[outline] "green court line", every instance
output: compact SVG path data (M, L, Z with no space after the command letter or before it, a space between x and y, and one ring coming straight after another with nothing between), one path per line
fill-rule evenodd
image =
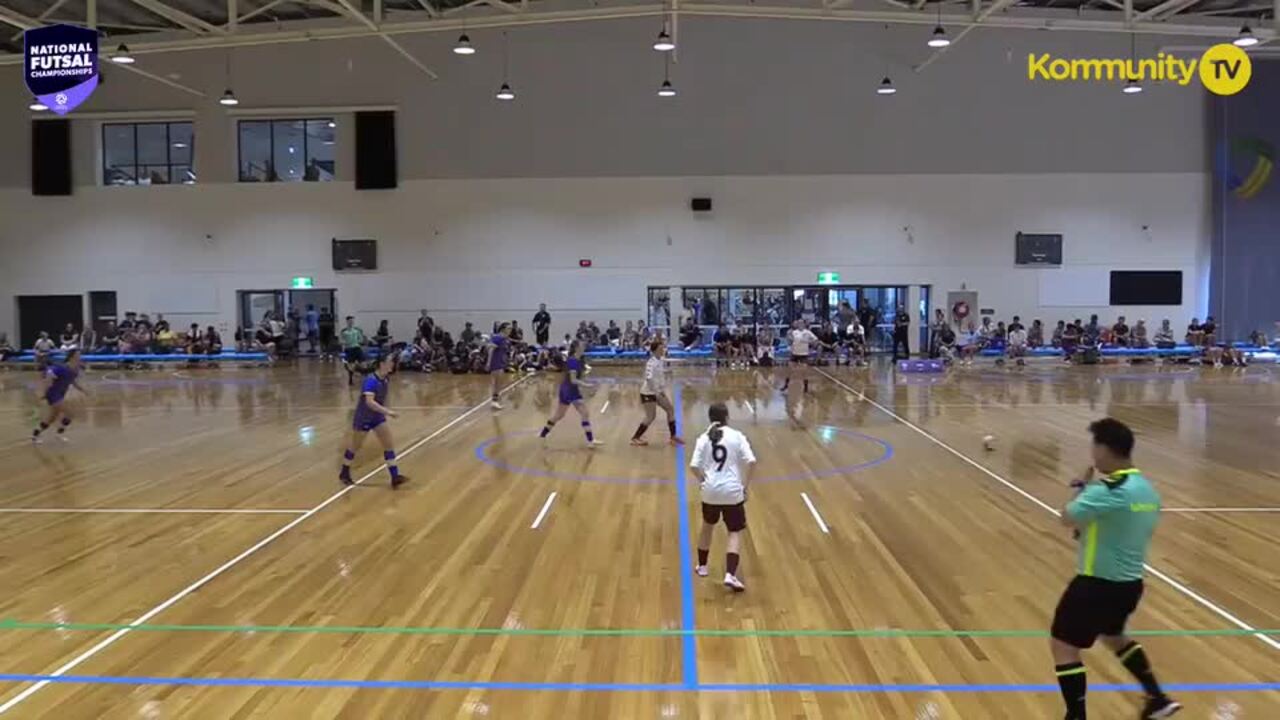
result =
M0 630L57 631L106 631L129 630L143 632L165 632L333 634L473 636L598 637L678 637L688 635L706 637L929 638L991 637L996 638L1044 638L1050 636L1047 630L949 630L909 629L805 629L783 630L713 629L597 629L483 628L347 626L198 625L25 622L6 618L0 621ZM1225 628L1215 629L1130 630L1128 635L1147 637L1224 637L1280 635L1279 629L1247 630Z

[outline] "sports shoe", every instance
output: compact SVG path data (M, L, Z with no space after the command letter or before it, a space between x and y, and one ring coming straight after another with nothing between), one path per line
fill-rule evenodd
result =
M496 411L497 410L502 410L503 406L500 402L496 400L491 400L491 408Z
M644 447L649 445L648 441L641 438L632 438L630 441L631 446Z
M345 472L340 472L339 478L340 482L344 485L351 485L355 483L349 473Z
M706 577L709 575L709 571L706 565L697 565L694 569L695 574L700 577Z
M604 446L604 442L598 439L595 439L587 443L587 448L592 449L599 447Z
M1145 706L1141 716L1144 720L1159 720L1171 717L1183 708L1181 705L1167 696L1157 698L1149 698Z
M677 436L670 439L670 444L673 446L685 446L685 441L681 437Z
M391 478L391 486L393 489L397 488L401 485L408 481L408 477L404 475L396 475Z
M745 585L737 578L733 574L726 573L723 581L725 586L736 592L741 592L745 591Z
M40 445L44 443L43 439L39 436L32 435L31 438L31 443L34 445Z

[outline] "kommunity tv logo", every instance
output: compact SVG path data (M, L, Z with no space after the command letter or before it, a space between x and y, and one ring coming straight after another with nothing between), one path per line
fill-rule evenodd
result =
M1181 86L1189 86L1197 77L1206 89L1217 95L1233 95L1241 91L1249 83L1252 73L1251 59L1245 51L1233 44L1223 43L1208 48L1199 58L1184 59L1161 51L1153 58L1077 58L1055 57L1049 53L1029 54L1027 69L1029 80L1059 82L1158 81L1171 82Z

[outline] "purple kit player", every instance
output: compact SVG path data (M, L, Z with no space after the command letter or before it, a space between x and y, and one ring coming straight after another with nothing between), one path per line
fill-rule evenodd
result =
M344 458L339 478L344 485L354 484L349 466L371 430L375 433L383 447L385 461L390 473L392 488L398 487L409 479L399 473L391 430L386 423L387 417L396 417L397 413L386 407L390 375L395 371L396 354L388 352L381 357L376 366L375 371L364 379L359 400L354 414L353 429Z
M570 405L576 409L581 418L581 422L589 447L595 447L604 444L594 438L586 406L581 391L582 377L584 365L582 358L582 342L575 340L570 345L564 375L559 387L559 404L554 414L546 423L540 434L541 438L545 439L558 421L564 417Z
M491 405L494 410L501 410L502 406L499 401L501 380L506 371L509 359L510 342L509 338L510 328L509 323L502 323L494 334L489 338L489 358L487 367L491 376Z
M40 394L42 400L47 403L49 409L46 416L32 432L32 443L41 444L40 434L60 418L62 419L56 433L60 440L66 441L65 431L71 423L71 418L65 413L64 398L72 386L87 395L87 391L77 382L80 371L80 352L75 349L68 351L63 365L51 365L42 378Z

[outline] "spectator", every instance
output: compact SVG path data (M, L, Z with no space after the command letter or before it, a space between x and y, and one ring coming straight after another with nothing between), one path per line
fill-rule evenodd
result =
M1176 345L1174 338L1174 333L1172 329L1170 320L1166 318L1162 322L1161 326L1155 334L1154 339L1155 344L1158 349L1173 349Z
M878 313L876 309L871 306L868 299L864 297L861 302L860 308L858 312L859 320L866 334L867 344L874 344L876 340L876 324L878 321Z
M477 341L479 334L473 327L473 322L466 322L464 328L460 334L459 340L463 346L471 346Z
M223 347L222 339L214 326L210 325L207 328L203 338L203 349L207 355L217 355L221 354Z
M942 360L945 366L950 366L954 361L956 353L956 344L957 338L955 333L951 328L949 324L943 323L939 336L938 358Z
M305 332L309 347L310 352L314 354L317 352L317 348L320 336L320 313L313 304L308 304L304 318Z
M420 316L417 321L417 328L418 332L421 337L429 340L434 335L435 321L429 314L426 308L420 310Z
M1028 333L1015 315L1014 323L1010 327L1007 338L1006 347L1006 357L1015 359L1017 366L1025 366L1025 356L1027 351Z
M1260 348L1268 347L1268 340L1265 334L1260 330L1255 330L1249 334L1249 342L1254 346Z
M1095 346L1099 343L1101 334L1098 322L1098 316L1093 314L1088 325L1084 327L1081 338L1081 342L1086 345Z
M947 326L944 310L936 307L933 321L930 325L929 332L929 351L930 357L939 357L941 353L941 340L942 328ZM841 307L848 307L848 303L844 302Z
M1133 328L1130 340L1130 346L1134 348L1145 349L1150 347L1147 328L1143 319L1139 319Z
M389 330L389 325L388 320L384 319L380 321L376 332L372 339L374 343L381 352L385 352L392 341L392 336Z
M1117 321L1112 328L1112 343L1118 347L1128 347L1130 344L1130 329L1126 322L1126 319L1123 315L1118 317Z
M636 350L639 346L639 340L633 322L629 320L627 320L623 334L623 350Z
M590 321L588 324L588 329L590 337L590 345L600 345L602 337L605 335L594 321Z
M162 314L157 313L156 320L152 330L157 334L164 330L171 330L169 322L165 320ZM143 317L146 318L145 314Z
M347 316L345 320L346 325L339 334L340 343L343 350L343 361L348 373L348 384L353 385L355 372L359 369L364 360L364 347L366 339L363 330L355 326L354 316Z
M509 329L509 338L512 342L520 345L524 345L524 339L523 330L518 325L518 321L513 319Z
M1063 346L1064 338L1066 331L1066 322L1059 320L1052 335L1051 342L1053 347L1060 348Z
M158 354L170 354L177 347L179 340L178 336L172 331L166 322L155 332L153 346L154 344L154 351Z
M1014 315L1011 322L1007 328L1008 332L1011 333L1016 330L1021 329L1025 329L1025 327L1020 320L1020 316Z
M831 322L824 320L819 329L815 334L818 340L816 356L818 364L825 364L831 357L838 365L839 357L839 337Z
M115 321L107 321L106 326L98 343L93 352L99 354L118 354L120 347L120 334Z
M910 358L909 336L910 316L905 309L905 305L899 304L897 310L894 321L893 334L893 359L899 359L898 350L900 344L902 348L902 358Z
M650 339L650 329L646 324L645 320L642 319L637 322L636 331L639 345L646 345Z
M200 354L204 351L203 338L199 327L197 323L192 323L185 338L186 353L190 355Z
M974 326L971 320L965 330L957 338L956 343L962 367L971 365L975 356L981 349L984 343L984 337L982 331ZM990 321L984 316L984 320Z
M620 348L622 339L622 332L615 321L610 320L608 326L605 336L607 340L608 345L614 349Z
M1002 343L1006 341L1008 333L1008 329L1003 321L999 321L992 336L992 338L1000 343Z
M131 344L131 352L146 354L154 352L154 335L149 321L144 323L145 315L140 318L138 323L133 332Z
M1078 318L1076 321L1066 326L1062 338L1061 346L1064 352L1065 359L1070 362L1082 340L1082 329Z
M286 326L284 320L280 314L269 311L265 317L265 325L271 339L271 343L276 347L269 353L273 356L278 349L282 346L286 333Z
M137 323L137 314L132 311L125 312L125 319L119 323L118 327L122 334L126 332L134 329Z
M684 325L681 327L680 338L682 347L686 350L692 349L699 344L701 336L701 331L692 316L686 318Z
M336 323L336 318L327 306L321 309L318 319L318 328L321 359L329 359L332 355L334 347Z
M0 332L0 361L6 361L10 358L21 354L9 341L7 333Z
M855 363L859 368L865 364L867 354L866 333L859 319L855 313L845 331L846 343L847 364L852 367Z
M1034 319L1028 333L1027 343L1030 348L1039 348L1044 346L1043 324L1040 319Z
M38 370L43 371L49 362L49 355L57 346L46 331L41 331L33 347L35 360Z
M145 327L149 331L154 332L153 326L148 314L142 313L144 314L140 314L136 322L136 327L139 328Z
M1201 330L1204 336L1203 342L1206 347L1213 346L1216 342L1216 322L1213 316L1207 316L1205 321L1201 326Z
M536 343L540 346L546 346L549 341L549 334L551 323L551 317L546 308L546 303L541 303L538 310L533 319L532 323L536 338Z
M80 343L80 336L75 330L72 323L67 323L60 337L60 350L67 351L77 349Z
M1201 347L1204 343L1205 333L1198 319L1193 317L1187 329L1185 339L1187 343L1195 347Z

